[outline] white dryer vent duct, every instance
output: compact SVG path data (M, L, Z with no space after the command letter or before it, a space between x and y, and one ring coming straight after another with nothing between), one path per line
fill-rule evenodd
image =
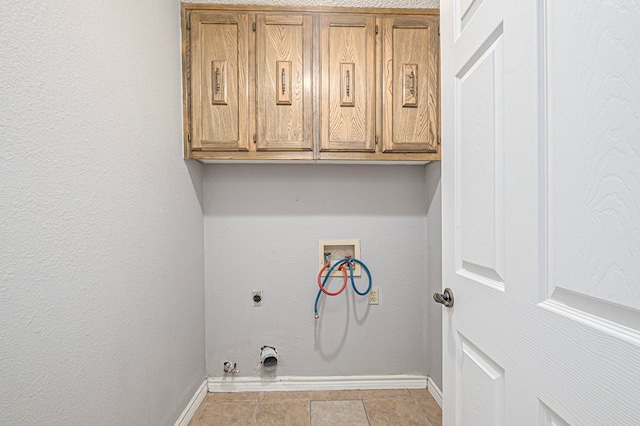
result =
M278 356L277 352L275 348L270 346L264 346L261 348L261 352L260 356L262 365L266 369L272 369L276 368L278 361Z

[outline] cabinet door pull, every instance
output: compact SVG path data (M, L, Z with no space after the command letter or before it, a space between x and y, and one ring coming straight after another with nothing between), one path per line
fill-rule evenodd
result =
M217 105L227 105L227 62L225 61L214 60L212 63L212 90L212 104Z
M221 69L217 68L215 70L215 89L216 93L219 93L221 88L220 81L220 70Z
M415 74L413 70L412 70L410 74L410 94L415 96Z
M277 79L280 83L280 88L276 90L276 105L292 105L291 80L291 61L277 61L276 65Z
M414 108L418 106L417 92L418 88L417 73L418 69L418 64L403 64L403 78L402 85L403 107Z
M355 63L340 63L340 73L338 77L343 81L341 81L340 96L340 107L354 107L355 105L354 99L355 79Z
M283 96L286 92L286 85L285 81L286 73L284 68L282 68L281 73L281 86L282 94Z
M346 96L349 97L350 95L350 73L348 69L346 72L345 82L345 86Z

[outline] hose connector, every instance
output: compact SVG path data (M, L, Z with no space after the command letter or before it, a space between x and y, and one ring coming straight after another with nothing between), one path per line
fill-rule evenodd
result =
M228 361L227 361L223 363L223 369L225 373L236 374L240 372L238 371L236 367L237 365L236 363L232 363Z

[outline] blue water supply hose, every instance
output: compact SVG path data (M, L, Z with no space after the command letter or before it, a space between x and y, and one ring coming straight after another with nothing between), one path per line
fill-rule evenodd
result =
M365 264L361 260L353 258L343 258L332 265L328 270L326 275L322 281L322 288L324 288L328 279L336 267L348 263L350 280L354 291L361 296L366 296L370 291L372 287L372 279L370 271ZM352 262L360 264L368 277L368 288L363 292L359 291L356 286L353 274L353 267ZM319 318L318 309L319 300L323 292L322 289L319 289L314 304L314 316L317 320Z

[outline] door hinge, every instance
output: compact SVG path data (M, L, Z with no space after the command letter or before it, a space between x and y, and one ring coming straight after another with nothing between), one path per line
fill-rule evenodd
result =
M375 34L378 34L379 30L379 28L377 24L375 26Z
M191 25L190 20L191 20L191 16L189 14L187 21L187 30L190 30L191 29Z
M256 24L254 21L252 24L252 31L255 32L256 30Z
M188 144L191 144L191 135L189 132L187 136Z
M438 36L440 36L441 35L440 28L439 26L438 28Z
M441 143L441 137L442 136L438 135L437 142L438 145L442 144Z
M376 134L375 139L375 143L377 146L378 142L378 137Z
M253 142L256 143L257 143L257 136L255 133L253 136Z

